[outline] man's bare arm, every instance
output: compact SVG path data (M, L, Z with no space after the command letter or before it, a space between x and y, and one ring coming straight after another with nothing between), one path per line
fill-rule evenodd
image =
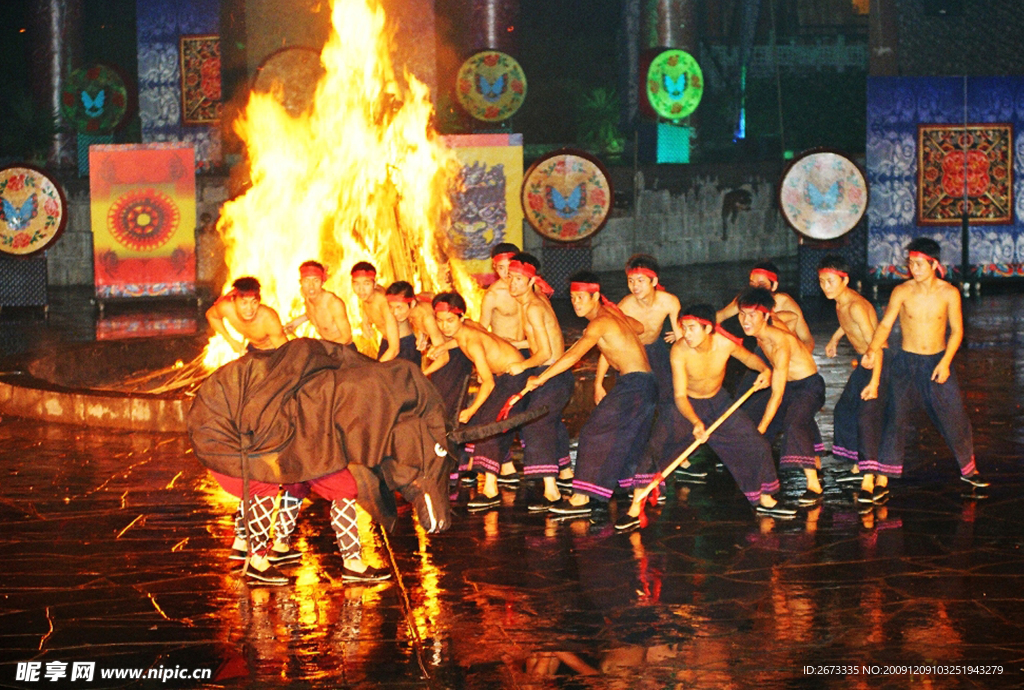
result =
M237 340L230 334L225 325L225 317L220 307L221 303L219 299L207 310L206 315L207 319L214 331L222 337L236 353L244 351L244 343Z
M904 286L900 285L894 288L882 319L876 327L871 341L862 361L867 366L874 367L874 359L887 342L892 329L899 315L905 296Z
M935 368L930 379L941 384L949 378L952 361L962 342L963 336L963 327L962 308L960 294L956 288L947 289L947 323L950 331L944 355Z
M845 334L845 332L841 325L826 344L825 353L828 358L836 357L838 344Z
M495 386L492 373L487 363L485 352L483 346L477 338L468 338L466 354L473 363L480 380L479 388L472 404L459 414L460 423L466 424L489 397Z
M489 289L485 292L481 307L481 315L479 323L485 330L490 330L491 322L497 299L494 295L494 292Z
M758 429L762 435L766 432L781 404L787 382L790 354L788 341L779 344L776 351L776 359L774 359L771 380L771 394Z
M603 334L603 326L591 322L584 331L582 337L557 360L538 376L530 377L526 390L533 390L559 374L570 369L574 365L592 348L597 344Z
M720 323L731 317L735 316L739 313L738 302L738 298L734 298L729 304L716 312L716 322Z
M599 357L596 369L595 375L594 392L595 404L599 404L607 393L604 387L603 382L611 365L603 353Z
M513 365L510 371L513 375L542 364L550 359L552 354L549 339L546 332L543 307L534 305L526 309L526 318L533 331L537 336L537 351L533 353L524 362Z

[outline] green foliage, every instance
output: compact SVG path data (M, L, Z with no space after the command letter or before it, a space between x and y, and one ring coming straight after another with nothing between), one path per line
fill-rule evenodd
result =
M622 154L625 141L618 129L618 122L620 118L620 105L618 97L613 89L601 87L579 95L579 101L577 109L577 140L587 148L598 153L616 155Z

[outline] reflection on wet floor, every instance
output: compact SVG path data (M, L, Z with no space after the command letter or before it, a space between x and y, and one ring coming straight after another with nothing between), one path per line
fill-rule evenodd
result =
M295 542L304 558L289 570L295 585L277 588L247 586L227 557L234 505L193 459L185 437L86 430L8 418L0 422L0 519L4 557L0 569L0 687L40 687L48 663L96 661L95 687L154 687L157 682L101 679L102 669L209 669L213 685L231 687L600 687L792 688L830 685L805 675L804 666L852 665L840 687L1004 687L1024 683L1024 472L1021 468L1024 384L1024 298L1006 294L965 302L967 342L955 362L975 432L979 466L993 484L985 497L964 492L951 454L923 416L910 445L906 477L894 481L891 501L860 514L850 491L833 481L839 463L824 457L825 503L788 521L753 516L729 475L705 457L711 476L705 484L671 483L667 504L649 510L651 526L625 535L585 519L561 521L525 512L530 485L504 491L501 509L471 516L459 507L452 531L427 536L407 509L386 539L363 523L365 557L375 565L397 565L397 579L368 587L343 583L325 501L305 504ZM870 666L997 666L1003 675L868 676ZM829 387L825 423L848 371L850 352L834 360L818 358ZM826 308L814 324L819 354L834 324ZM17 682L18 663L41 662L40 682ZM783 473L784 493L794 497L804 490L801 472ZM176 679L165 687L199 687L205 683ZM460 489L463 503L474 490Z

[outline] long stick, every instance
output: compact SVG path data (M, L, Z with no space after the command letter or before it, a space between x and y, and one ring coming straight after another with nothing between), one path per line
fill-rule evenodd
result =
M667 467L656 475L652 482L639 492L634 494L633 503L634 507L642 505L647 496L670 474L696 450L703 443L696 439L690 446ZM758 389L752 387L732 404L706 431L708 436L723 423Z

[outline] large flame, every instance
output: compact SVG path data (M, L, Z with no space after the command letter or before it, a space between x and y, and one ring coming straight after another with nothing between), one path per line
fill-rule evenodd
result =
M470 303L478 303L476 284L467 273L446 265L447 227L451 204L448 193L459 174L459 164L431 127L432 106L428 87L407 72L396 76L383 11L376 0L335 0L332 7L333 29L320 57L325 73L318 84L312 106L298 117L290 116L274 95L254 92L234 128L245 144L252 185L243 195L225 203L217 226L225 240L229 280L246 275L256 276L262 284L263 302L277 309L284 321L302 311L297 268L306 259L318 259L329 268L327 287L346 300L354 331L359 332L358 303L350 289L349 272L354 263L365 259L377 266L379 282L385 285L394 280L407 280L419 291L459 290Z

